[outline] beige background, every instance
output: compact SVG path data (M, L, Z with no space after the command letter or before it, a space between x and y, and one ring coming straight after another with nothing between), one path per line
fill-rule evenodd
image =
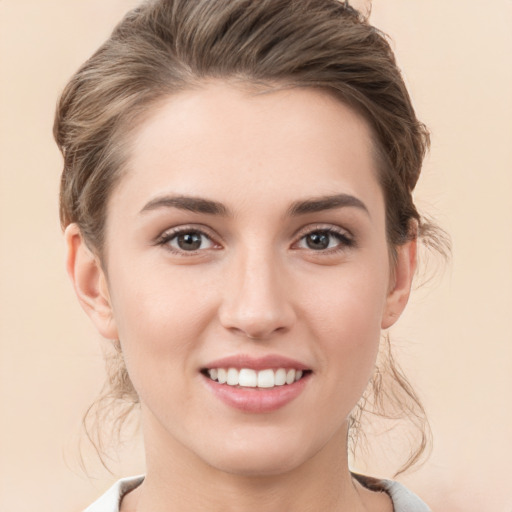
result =
M390 35L420 115L433 131L433 147L416 197L422 209L435 216L452 235L454 248L453 262L428 286L416 291L405 317L392 334L401 359L427 406L435 437L434 453L422 469L401 478L440 512L512 512L512 336L510 326L512 315L512 0L374 0L372 21ZM50 134L56 97L73 71L101 42L124 11L137 3L131 0L0 0L0 358L0 511L80 511L119 476L143 472L139 450L126 449L110 476L94 459L90 450L84 451L91 477L86 477L79 467L77 446L81 415L101 386L103 373L98 337L78 307L64 272L64 249L57 218L57 194L61 160ZM368 471L386 476L385 444L376 454L377 463Z

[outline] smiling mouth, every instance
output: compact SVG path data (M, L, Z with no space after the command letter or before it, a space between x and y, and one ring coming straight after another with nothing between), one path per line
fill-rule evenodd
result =
M310 370L290 369L281 368L277 369L265 369L257 371L253 369L247 368L238 369L234 368L209 368L201 370L201 373L213 381L230 386L242 388L262 388L266 389L290 385L302 379L312 372Z

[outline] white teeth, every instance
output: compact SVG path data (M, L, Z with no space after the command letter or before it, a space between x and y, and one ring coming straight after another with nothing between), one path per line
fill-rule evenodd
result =
M239 383L239 371L233 368L229 368L227 372L227 384L233 386L237 386Z
M217 370L217 374L218 382L222 384L226 383L227 379L227 373L225 369L220 368Z
M281 386L285 384L286 382L286 370L282 368L279 368L275 373L275 385L277 386Z
M301 379L304 373L302 370L288 369L280 368L276 370L268 369L257 371L252 369L244 368L239 370L234 368L224 369L226 368L213 368L206 371L212 380L217 381L221 384L226 384L232 386L267 388L271 388L278 386L289 385Z
M263 388L270 388L274 387L275 383L275 379L274 372L271 368L267 370L263 370L258 372L258 387Z
M241 369L239 373L239 385L245 387L256 387L258 384L258 376L255 370L249 369Z

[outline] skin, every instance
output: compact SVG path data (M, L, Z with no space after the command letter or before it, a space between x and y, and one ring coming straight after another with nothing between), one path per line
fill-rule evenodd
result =
M143 121L132 141L128 169L109 199L104 262L87 248L76 225L67 227L68 269L80 302L104 338L120 340L130 376L140 397L147 462L146 481L123 500L122 512L266 510L392 511L388 496L363 489L349 474L347 456L347 419L372 375L382 330L392 326L407 303L416 259L415 240L397 248L396 263L391 263L385 231L384 197L378 183L370 129L359 115L327 93L312 89L284 89L263 93L219 81L167 98ZM257 357L271 353L290 357L307 365L311 372L301 394L277 411L262 414L246 413L228 406L211 393L200 370L216 359L241 353ZM218 202L226 211L219 213L195 212L180 208L167 198L180 195ZM341 195L346 199L336 207L289 214L296 203ZM189 232L201 231L199 249L192 251L177 242L175 227ZM311 232L326 237L328 248L311 245Z

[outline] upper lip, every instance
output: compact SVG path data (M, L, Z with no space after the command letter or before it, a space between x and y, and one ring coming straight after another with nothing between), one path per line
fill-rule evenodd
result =
M272 369L286 368L286 369L309 370L310 367L294 359L285 356L274 354L270 354L260 357L256 357L242 354L217 359L210 362L204 367L205 369L220 368L233 368L240 369L244 368L257 370Z

